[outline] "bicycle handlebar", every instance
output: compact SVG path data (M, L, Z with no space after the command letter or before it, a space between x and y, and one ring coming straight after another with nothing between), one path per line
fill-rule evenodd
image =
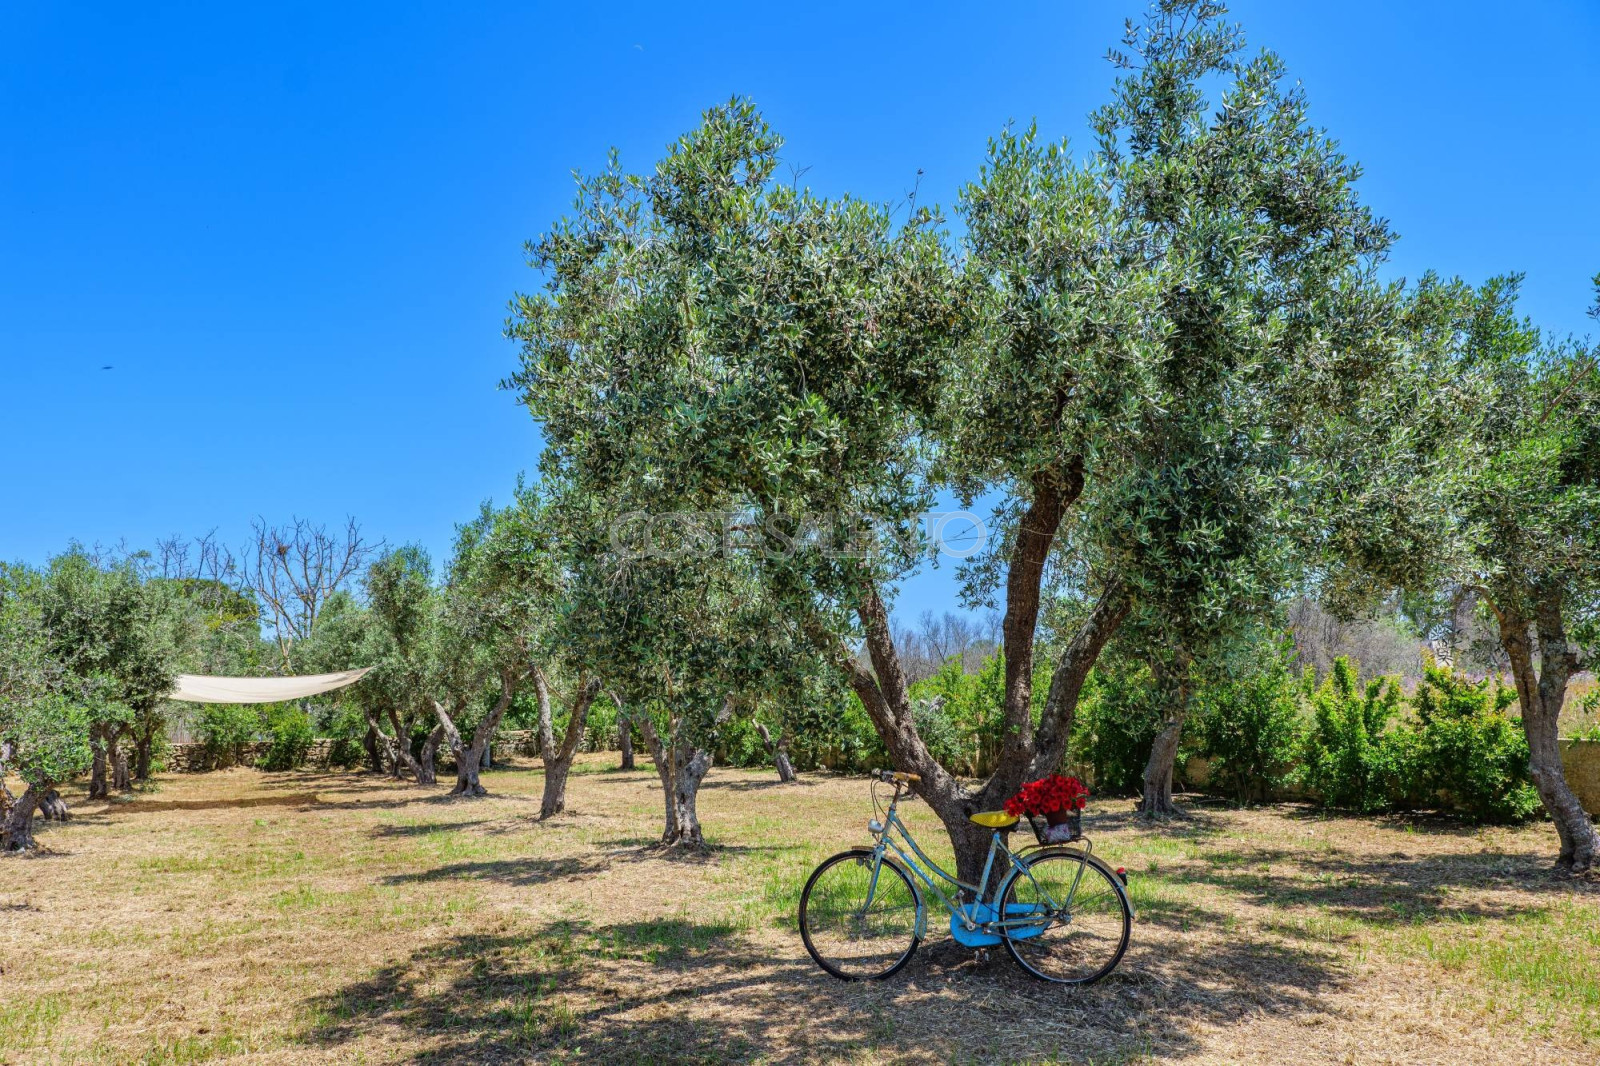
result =
M885 783L898 784L917 782L921 781L920 775L888 770L881 770L876 772L876 776Z

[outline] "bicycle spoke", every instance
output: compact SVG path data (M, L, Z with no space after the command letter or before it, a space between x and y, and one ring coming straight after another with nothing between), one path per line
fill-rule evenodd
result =
M850 980L883 977L898 970L915 950L918 901L910 880L898 867L887 861L877 868L876 886L871 852L849 852L826 861L811 877L801 901L801 931L809 953L830 973Z
M1028 872L1013 879L1006 892L1006 912L1049 914L1048 920L1013 927L1006 942L1009 951L1024 968L1047 980L1068 983L1087 983L1097 979L1115 967L1127 945L1132 915L1110 871L1072 852L1042 856L1031 864Z

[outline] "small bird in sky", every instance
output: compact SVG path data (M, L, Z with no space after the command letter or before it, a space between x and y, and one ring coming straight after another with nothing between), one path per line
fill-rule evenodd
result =
M103 365L100 369L104 371L114 370L114 365Z

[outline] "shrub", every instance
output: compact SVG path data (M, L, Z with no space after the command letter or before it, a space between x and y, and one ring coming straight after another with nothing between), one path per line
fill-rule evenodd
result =
M1161 719L1158 694L1147 666L1132 660L1110 659L1092 670L1080 698L1071 749L1075 760L1091 769L1094 790L1101 794L1131 794L1142 787L1143 774Z
M615 703L602 693L596 697L590 705L585 724L585 733L579 749L586 752L615 751L618 747L617 709Z
M1337 657L1326 681L1310 696L1313 712L1312 723L1302 747L1298 778L1327 805L1370 812L1391 809L1398 793L1403 793L1410 758L1408 736L1392 737L1388 731L1399 710L1402 692L1395 678L1372 679L1364 687L1358 683L1357 668L1348 658Z
M364 741L369 728L365 714L342 700L331 705L325 705L318 710L317 732L331 740L326 764L331 768L348 769L364 765L367 757Z
M788 711L796 717L792 724L791 759L797 769L806 770L819 768L848 773L856 773L890 767L891 760L864 707L855 693L824 685L816 685L815 698L800 708Z
M958 775L981 777L991 773L998 761L1003 734L1004 658L998 650L986 658L980 670L972 674L965 674L960 657L951 657L934 675L916 683L911 688L919 731L924 720L941 736L940 747L932 750L945 765ZM1043 683L1048 686L1047 671Z
M299 768L304 764L314 737L312 722L309 714L296 705L273 705L265 714L269 744L258 765L267 771L281 771Z
M1529 750L1519 721L1505 714L1516 694L1495 681L1471 682L1447 668L1428 666L1413 702L1417 721L1412 779L1420 783L1425 791L1423 803L1449 807L1477 821L1516 821L1526 819L1540 808L1540 800L1528 777Z
M1290 668L1295 654L1291 639L1261 644L1255 651L1259 658L1247 663L1243 675L1202 685L1196 693L1196 729L1202 754L1213 760L1212 782L1230 792L1241 804L1264 800L1292 774L1296 757L1302 745L1305 727L1300 685Z
M208 766L215 768L230 766L242 762L244 746L256 740L260 732L261 718L256 709L252 706L224 704L203 705L194 723L197 735L205 747Z
M753 718L740 717L722 724L716 731L715 759L717 764L745 768L762 767L770 761L764 744L755 728Z
M942 692L930 695L912 698L913 719L919 734L935 759L959 775L974 762L973 737L958 724L951 699Z

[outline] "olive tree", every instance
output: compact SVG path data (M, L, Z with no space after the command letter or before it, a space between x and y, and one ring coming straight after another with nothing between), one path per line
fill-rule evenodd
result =
M34 847L32 828L34 814L43 809L47 815L65 816L52 808L61 803L56 788L87 768L91 760L89 741L90 712L83 702L63 693L47 693L7 700L0 707L0 803L5 809L0 817L0 852L22 852ZM22 781L26 787L20 796L11 796L3 781L11 773Z
M882 208L851 201L830 204L772 180L780 142L748 104L735 102L708 112L701 128L679 141L652 177L625 173L617 162L582 184L576 211L531 249L549 279L546 292L518 298L511 331L524 342L523 367L514 380L546 435L545 461L597 498L646 513L747 514L745 526L793 543L796 551L757 552L767 589L802 636L839 665L853 661L851 619L864 595L877 605L876 581L908 560L823 553L798 536L806 514L870 514L907 527L928 499L916 471L915 414L934 405L949 313L940 309L951 280L948 260L925 211L897 226ZM622 694L653 753L667 757L668 839L698 832L692 809L672 796L710 764L692 732L713 725L729 702L715 670L675 670L701 646L703 627L679 628L676 619L702 620L692 567L643 558L632 567L636 614L619 608L643 655L640 691ZM667 737L637 711L656 699L667 701ZM719 582L699 581L708 595Z
M737 716L751 715L762 701L797 688L817 663L816 652L798 629L780 613L757 575L752 556L703 537L690 526L690 536L673 544L667 555L631 553L626 545L606 559L612 576L605 630L590 645L605 664L606 685L641 733L663 789L663 844L697 848L705 843L697 805L699 791L713 764L718 732Z
M1515 685L1528 747L1530 776L1559 836L1558 868L1578 872L1595 866L1600 838L1565 779L1558 741L1559 717L1572 678L1600 636L1600 373L1600 352L1581 341L1546 336L1515 310L1520 277L1496 277L1477 289L1429 276L1412 292L1408 311L1412 356L1401 385L1381 401L1360 405L1328 444L1363 467L1381 472L1362 483L1335 482L1333 488L1352 499L1347 522L1329 527L1335 586L1350 599L1395 588L1424 591L1453 586L1469 589L1490 609Z
M405 546L384 552L369 566L364 583L373 625L366 635L366 659L374 668L354 694L386 755L393 775L398 778L408 774L420 785L436 784L436 756L447 732L442 721L436 720L432 702L441 631L440 607L430 556L418 546ZM419 749L413 752L413 739L425 733Z
M1466 353L1485 408L1476 430L1484 459L1463 486L1459 515L1471 549L1469 580L1495 615L1517 689L1520 712L1530 751L1529 774L1559 834L1559 867L1584 871L1600 861L1600 837L1565 780L1558 741L1559 718L1572 677L1584 662L1585 648L1596 648L1600 615L1600 351L1572 341L1541 341L1526 323L1511 319L1516 284L1507 281L1489 289L1487 313Z
M1061 644L1037 724L1031 698L1042 583L1067 531L1105 546L1120 536L1192 535L1195 529L1117 502L1139 487L1128 471L1181 486L1192 467L1166 455L1172 441L1199 447L1242 429L1221 418L1235 389L1253 389L1252 412L1303 395L1364 344L1365 287L1356 268L1384 245L1383 231L1352 198L1353 167L1309 126L1275 56L1241 61L1242 39L1213 5L1162 3L1130 38L1134 55L1110 105L1095 116L1101 147L1082 161L1029 131L997 137L982 175L962 195L964 257L954 254L931 209L891 210L850 199L827 201L773 178L781 142L747 102L716 108L647 175L626 173L617 161L582 184L575 212L532 248L548 287L516 301L512 331L524 344L517 385L545 430L547 447L603 492L633 493L655 511L739 512L779 550L761 552L763 581L791 620L850 683L899 768L920 773L917 790L947 826L962 877L976 879L988 840L967 814L999 805L1025 781L1061 766L1079 693L1094 661L1148 585L1115 558L1082 573L1092 607ZM1000 499L990 573L1003 615L1004 729L997 769L988 780L966 785L935 760L918 733L889 615L893 584L915 561L916 522L941 487ZM801 532L815 519L887 532L872 552L821 551ZM1223 84L1223 110L1208 117L1202 83ZM1079 527L1132 515L1133 529ZM1209 436L1192 422L1217 421Z
M90 798L106 797L112 787L124 791L132 787L125 737L140 730L140 724L159 712L161 702L172 689L193 618L184 602L169 585L144 578L137 557L102 560L77 547L50 560L38 584L38 607L50 654L72 678L79 691L92 690L99 695L87 702L92 753Z
M553 740L550 713L551 687L545 668L562 655L561 626L570 614L569 596L572 580L566 523L577 523L576 515L560 513L545 486L519 487L514 504L498 510L486 503L477 519L460 527L442 598L441 629L432 703L457 764L457 780L451 794L469 797L486 795L478 774L494 734L521 686L531 678L539 701L539 735L545 778L541 815L545 818L564 809L566 780L597 685L579 669L566 736L558 749ZM463 738L458 721L475 700L488 705L476 719L470 741Z

